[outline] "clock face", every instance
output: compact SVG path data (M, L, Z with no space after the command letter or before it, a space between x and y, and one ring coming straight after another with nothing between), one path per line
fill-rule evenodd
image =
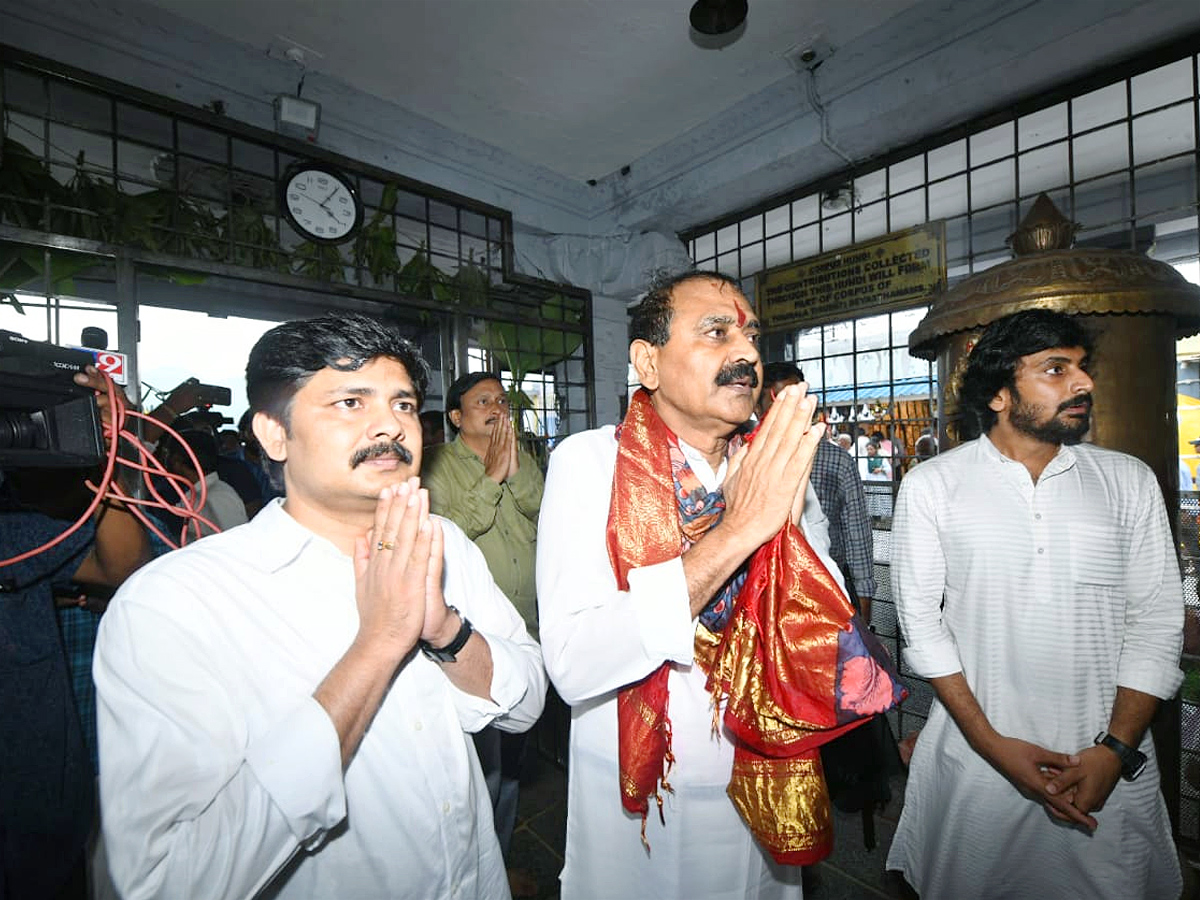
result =
M311 164L306 164L292 169L285 175L281 199L281 204L287 217L296 229L307 238L313 241L335 243L347 239L356 231L362 220L362 207L356 192L347 179L333 170Z

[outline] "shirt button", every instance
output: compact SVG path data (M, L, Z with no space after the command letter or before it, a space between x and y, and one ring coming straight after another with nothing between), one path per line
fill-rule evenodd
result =
M413 725L413 729L418 732L423 729L423 722L419 719L415 719Z
M1037 552L1039 553L1037 554L1043 554L1044 552L1044 548L1038 548Z
M1035 519L1040 520L1042 517L1043 516L1039 513L1036 513L1035 515Z
M443 814L449 815L451 808L451 804L447 801L443 803Z

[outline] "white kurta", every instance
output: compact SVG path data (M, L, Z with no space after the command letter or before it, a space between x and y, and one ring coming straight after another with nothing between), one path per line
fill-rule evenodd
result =
M254 896L278 873L263 895L275 898L507 898L509 893L487 792L469 735L493 721L504 730L525 730L541 713L546 683L539 650L516 611L493 583L482 555L457 527L445 520L445 595L489 642L494 667L490 702L455 689L437 664L415 652L400 669L344 774L334 725L311 694L348 648L359 627L352 562L332 544L300 526L276 500L247 525L202 540L146 566L125 584L102 619L93 669L97 686L103 828L113 877L124 898L244 898Z
M999 732L1068 754L1088 747L1107 726L1118 684L1166 699L1179 687L1183 610L1179 573L1160 490L1150 469L1133 457L1088 445L1062 448L1035 484L1024 466L1003 456L985 437L920 464L902 482L893 523L892 578L908 664L918 675L937 677L961 671L990 722ZM924 900L971 898L1179 898L1181 883L1150 734L1140 744L1150 760L1142 777L1131 783L1120 780L1097 818L1095 834L1057 823L974 752L944 708L936 701L912 758L903 812L887 865L903 871Z
M723 900L800 898L799 869L775 865L756 843L725 793L734 752L727 732L712 736L712 706L702 671L692 664L695 628L680 558L631 571L629 592L619 592L606 550L606 532L617 446L612 425L567 438L551 455L539 525L537 576L541 635L547 670L560 695L572 708L565 866L561 875L563 900ZM665 795L665 826L653 808L647 822L648 855L640 842L640 817L626 813L621 804L618 773L617 690L652 673L664 660L676 663L669 674L669 712L676 762L668 778L675 792ZM828 555L828 524L810 486L803 525L807 537L836 578L838 570ZM714 474L703 458L689 452L689 462L709 491L719 484L725 468Z

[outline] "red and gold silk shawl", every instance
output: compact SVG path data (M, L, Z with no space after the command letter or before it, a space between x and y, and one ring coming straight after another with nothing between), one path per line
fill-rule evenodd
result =
M717 711L725 699L724 723L735 738L735 756L728 794L757 839L779 863L809 865L823 858L833 849L830 807L818 747L897 703L904 694L885 651L855 619L851 604L800 531L790 524L753 555L729 624L717 634L697 623L694 660L706 674ZM635 392L620 431L607 531L608 549L619 589L628 591L628 571L672 559L717 522L716 517L689 523L685 534L670 462L670 446L676 439L654 409L645 390ZM667 682L670 663L665 663L645 679L618 692L620 788L624 808L643 816L643 830L651 796L663 812L659 786L671 790L666 778L672 763Z

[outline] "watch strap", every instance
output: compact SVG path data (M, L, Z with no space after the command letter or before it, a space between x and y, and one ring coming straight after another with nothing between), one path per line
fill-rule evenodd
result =
M433 647L429 642L422 640L418 642L419 649L429 658L439 663L455 662L458 654L467 643L474 630L469 620L459 612L457 608L452 605L447 605L448 610L458 615L461 623L459 630L450 643L440 648Z
M1146 755L1139 750L1126 744L1107 732L1101 732L1095 737L1094 744L1107 747L1117 755L1121 763L1121 777L1128 781L1132 781L1140 775L1146 764Z

